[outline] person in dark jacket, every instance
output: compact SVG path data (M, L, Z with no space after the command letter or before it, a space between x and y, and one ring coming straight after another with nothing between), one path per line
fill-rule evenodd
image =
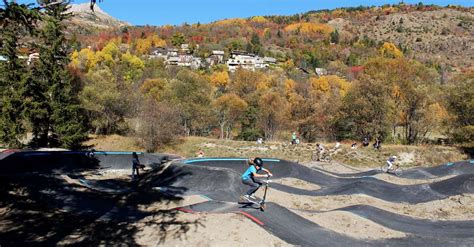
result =
M132 155L132 178L134 181L135 177L135 172L138 179L139 173L139 169L144 167L141 165L136 152L133 152Z

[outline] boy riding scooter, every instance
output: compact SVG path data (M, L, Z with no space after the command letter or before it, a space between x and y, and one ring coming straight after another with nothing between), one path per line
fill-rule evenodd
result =
M256 157L255 159L249 159L248 162L249 167L248 168L243 174L241 177L242 179L242 183L246 185L250 186L250 188L242 198L249 201L256 200L258 199L253 194L260 188L263 183L257 179L255 178L267 178L272 176L272 173L268 170L264 168L263 167L263 160L260 158ZM263 171L268 174L265 175L263 174L258 174L259 171Z

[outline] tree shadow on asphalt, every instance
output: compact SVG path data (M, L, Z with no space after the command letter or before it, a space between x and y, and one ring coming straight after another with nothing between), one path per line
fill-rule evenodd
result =
M180 238L193 227L203 225L198 221L185 221L179 219L179 210L141 210L157 202L164 203L170 203L182 200L181 195L188 189L184 187L173 187L172 184L190 173L177 168L171 167L163 171L164 167L160 166L143 175L140 180L133 184L129 182L117 181L117 185L128 186L127 193L116 194L97 191L92 190L79 185L69 183L58 175L41 169L41 172L29 173L16 173L0 174L0 223L0 246L37 245L138 245L135 238L136 233L142 231L141 226L153 226L156 230L152 233L158 235L159 243L163 243L169 237ZM172 189L165 192L153 188L158 186ZM69 174L75 174L73 170L63 171ZM2 166L7 165L15 165L3 162Z

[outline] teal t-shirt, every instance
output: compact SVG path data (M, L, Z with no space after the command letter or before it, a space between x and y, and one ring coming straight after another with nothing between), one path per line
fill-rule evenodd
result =
M250 165L248 169L244 172L242 176L241 175L242 180L246 180L251 178L253 173L256 173L257 171L255 167L256 166Z

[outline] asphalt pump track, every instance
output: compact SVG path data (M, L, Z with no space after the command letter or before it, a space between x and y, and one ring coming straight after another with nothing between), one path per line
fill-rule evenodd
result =
M305 246L326 246L330 245L345 246L404 246L408 245L425 246L474 246L474 221L469 220L461 221L436 221L414 218L394 213L368 205L357 205L336 209L354 214L388 228L406 233L408 237L377 240L365 240L357 239L326 229L286 208L271 202L271 195L264 212L251 208L243 207L236 203L239 197L247 188L240 183L240 176L246 168L246 159L221 158L186 160L174 163L174 169L189 172L189 177L175 184L180 187L191 188L186 193L194 194L198 193L210 199L208 201L179 209L186 212L235 213L245 215L269 232L291 244ZM387 201L410 203L417 203L443 199L456 195L474 192L474 165L469 161L429 168L422 168L421 173L412 168L409 174L425 174L429 171L438 177L458 174L457 176L436 182L417 185L395 185L372 177L368 174L378 174L376 170L358 174L337 174L343 176L334 176L299 164L277 159L265 159L265 167L272 171L274 180L291 177L306 181L321 186L319 190L306 190L272 182L271 188L295 195L318 196L364 194ZM411 176L416 179L420 176Z
M474 193L474 165L472 161L466 161L442 165L437 167L413 169L404 173L405 178L412 179L454 176L437 182L413 185L396 185L374 178L378 170L349 174L340 174L311 168L295 163L277 159L264 159L265 167L272 171L274 181L283 178L294 178L318 185L321 189L313 190L301 189L278 183L272 183L267 200L265 212L236 203L247 188L240 182L240 176L247 168L246 159L230 158L193 159L183 160L178 156L158 154L140 154L140 159L153 170L141 178L134 187L114 181L91 181L77 175L76 170L130 169L131 153L95 152L91 157L90 152L14 152L3 157L0 161L2 176L17 181L21 179L33 186L47 186L61 182L51 199L51 203L71 212L101 219L134 218L142 218L150 215L131 205L116 207L116 197L122 194L132 193L137 188L141 188L145 191L159 192L161 198L178 198L188 195L198 195L207 200L200 203L175 209L183 212L234 213L243 215L267 231L290 244L302 246L446 246L474 246L474 220L454 221L438 221L419 219L401 215L368 205L356 205L335 209L359 216L391 229L406 233L406 237L377 240L356 239L323 227L297 214L297 209L289 209L271 201L271 190L278 190L295 195L322 196L363 194L390 202L400 202L410 204L444 199L454 195ZM94 190L94 194L84 195L72 190L66 185L72 183ZM106 194L111 198L107 203L96 199ZM150 193L146 200L151 201L157 197ZM0 234L0 239L10 236ZM308 211L316 214L322 212Z

